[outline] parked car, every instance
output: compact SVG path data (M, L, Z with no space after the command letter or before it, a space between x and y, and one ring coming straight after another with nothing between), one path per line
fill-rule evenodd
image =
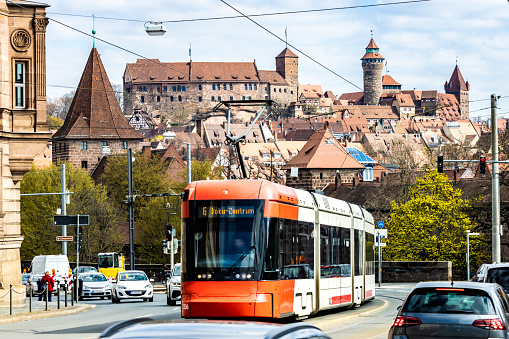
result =
M174 267L169 278L166 279L166 283L167 305L176 305L176 301L181 300L181 264L179 263L174 265Z
M80 286L79 299L82 300L85 298L101 297L99 298L103 299L107 298L110 299L112 298L112 288L111 284L107 279L104 274L97 272L90 272L88 273L83 273L79 274L78 278L80 282Z
M179 338L183 339L208 338L235 338L252 339L256 338L303 339L307 338L320 339L330 339L329 336L313 325L305 323L295 323L286 325L257 322L227 321L203 320L193 320L153 321L149 318L139 318L126 321L113 325L102 333L99 338L121 338L125 339L138 338L152 339L161 338Z
M485 274L483 278L485 282L492 283L497 283L501 285L507 293L509 290L509 263L495 263L488 266Z
M32 294L35 294L33 293L37 292L37 282L32 278L32 274L30 273L22 273L22 284L26 286L26 296L29 296L30 294L30 290L32 290Z
M487 270L490 265L491 264L482 264L478 269L473 277L472 277L470 281L478 282L482 282L484 281L484 277Z
M389 339L422 338L437 337L452 338L509 338L509 299L503 288L498 284L474 282L441 282L422 282L416 285L404 301L389 332Z
M116 279L112 286L112 302L117 303L124 299L141 299L152 302L153 300L153 287L146 274L142 271L122 271L117 274Z
M90 266L79 266L78 269L78 274L90 272L96 272L98 271L96 267ZM76 268L77 267L73 268L72 273L73 275L76 274Z

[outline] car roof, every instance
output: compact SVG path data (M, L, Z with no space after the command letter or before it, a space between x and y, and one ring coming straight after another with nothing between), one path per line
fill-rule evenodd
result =
M104 275L103 273L95 271L96 272L87 272L79 273L80 276L93 275Z
M505 262L506 263L494 263L490 265L489 265L488 269L495 268L509 267L509 263Z
M474 282L460 281L456 282L452 281L432 281L430 282L421 282L415 285L414 289L423 288L465 288L483 290L495 289L500 285L493 283Z
M160 321L153 321L149 318L139 318L126 321L112 326L102 333L99 338L113 338L117 339L140 338L168 338L169 336L177 338L188 339L217 338L277 338L287 333L292 330L303 329L312 329L319 330L314 325L303 323L296 323L284 326L279 324L257 322L237 321L211 320L182 320Z
M145 275L145 272L140 270L127 270L125 271L121 271L118 273L144 273Z

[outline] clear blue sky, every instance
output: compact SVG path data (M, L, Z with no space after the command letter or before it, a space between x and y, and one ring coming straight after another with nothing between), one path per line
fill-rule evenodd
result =
M450 77L457 61L464 78L470 82L471 116L489 117L490 96L493 92L502 97L499 103L500 113L509 112L509 91L508 87L509 63L509 2L501 0L432 0L411 3L281 15L253 17L256 22L284 40L286 26L289 43L326 66L352 83L362 88L362 70L360 60L373 32L374 38L387 62L389 74L406 89L433 90L444 92L443 85ZM145 1L123 0L108 1L100 0L48 0L48 17L90 34L93 26L92 13L95 17L96 37L148 58L156 58L163 62L183 62L189 60L189 45L192 44L192 61L256 61L258 68L264 70L275 70L275 58L285 47L285 43L245 18L164 23L168 30L165 36L151 37L144 32L144 21L174 21L239 15L235 11L220 0L159 0ZM53 98L68 92L77 86L92 45L92 38L50 20L47 30L47 96ZM229 4L245 14L257 14L408 2L404 0L332 0L312 1L304 0L284 1L224 0ZM360 90L339 77L321 67L294 49L299 58L299 79L301 84L317 84L337 95ZM111 83L121 84L126 63L135 62L138 56L100 41L95 41Z

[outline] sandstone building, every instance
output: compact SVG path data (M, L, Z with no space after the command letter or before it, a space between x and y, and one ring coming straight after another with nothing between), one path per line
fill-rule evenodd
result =
M128 148L140 149L139 143L143 140L143 136L138 132L125 120L97 50L93 48L90 54L82 76L63 126L50 139L53 144L52 149L53 161L67 161L78 167L85 168L91 174L104 155L122 153L126 153Z
M259 70L255 62L179 62L163 63L156 59L138 59L136 63L127 63L123 78L124 96L124 115L131 116L137 104L143 110L149 113L156 111L163 115L167 115L173 111L182 110L192 113L211 110L222 100L273 100L284 106L296 101L298 97L298 58L290 49L286 48L276 58L276 70Z
M46 122L46 48L45 37L48 21L45 10L48 5L31 1L14 0L10 1L0 0L0 116L0 158L1 162L0 173L1 178L0 201L0 307L9 305L9 287L11 283L16 291L23 291L23 294L13 293L13 305L25 304L25 288L21 283L20 247L23 240L20 227L20 182L24 174L30 170L35 156L43 152L50 134Z

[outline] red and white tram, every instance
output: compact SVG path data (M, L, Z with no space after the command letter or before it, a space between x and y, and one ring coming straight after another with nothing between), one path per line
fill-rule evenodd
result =
M263 180L192 181L185 190L182 207L182 318L249 317L281 318L291 316L305 316L323 310L355 304L359 305L374 297L375 283L374 222L370 213L358 206L319 194L287 187Z

